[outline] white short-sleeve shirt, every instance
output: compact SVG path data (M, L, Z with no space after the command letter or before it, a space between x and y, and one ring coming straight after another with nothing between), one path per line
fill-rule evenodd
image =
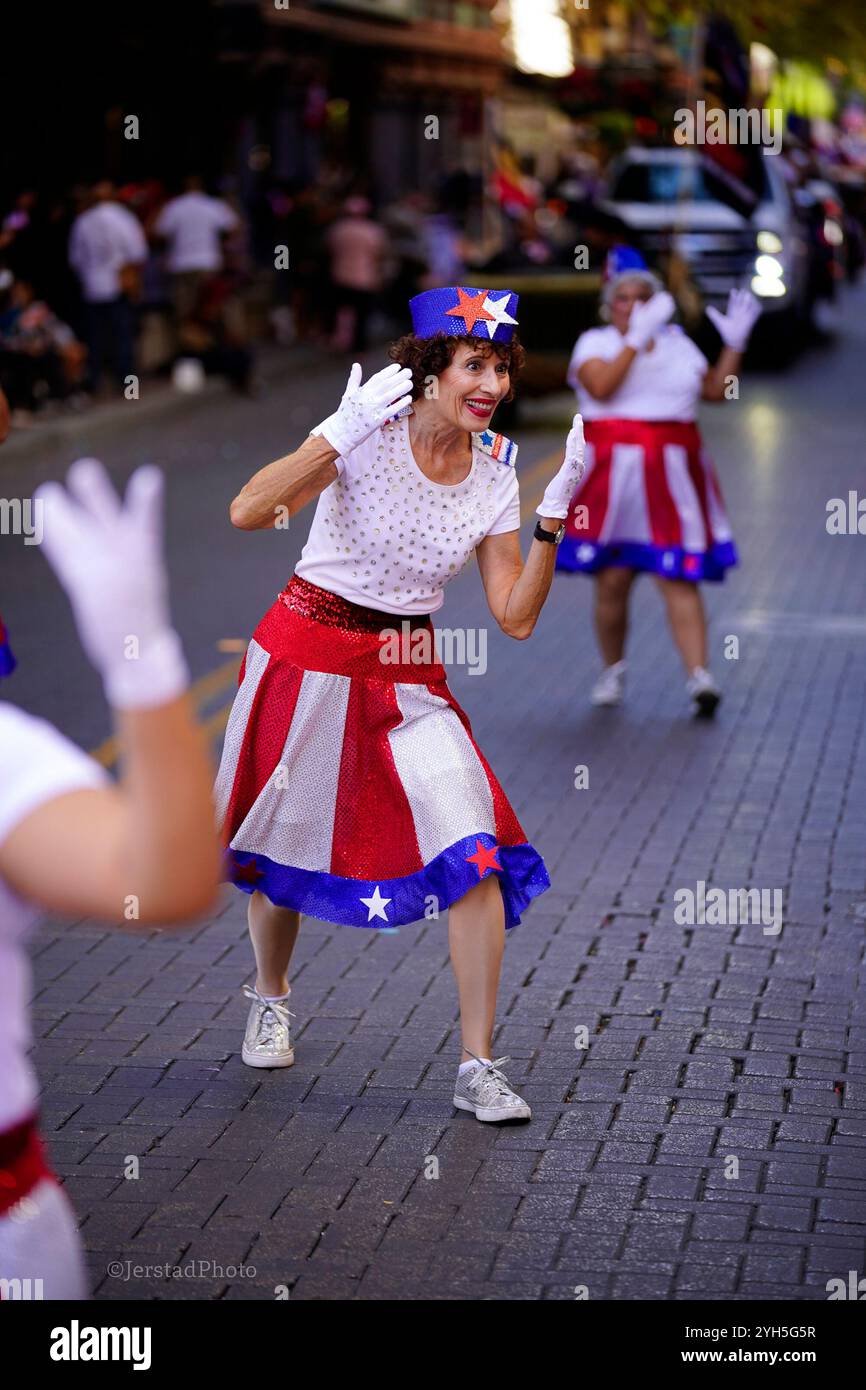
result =
M29 814L41 805L68 792L104 785L108 779L103 769L46 722L32 717L12 705L0 700L0 846ZM38 1093L36 1077L27 1055L31 1042L28 1008L31 992L30 964L24 941L27 930L39 918L40 908L21 899L0 875L0 1133L16 1125L34 1110Z
M580 411L585 420L620 417L629 419L695 421L704 377L709 367L709 361L679 326L669 324L658 331L652 350L639 352L616 391L605 400L597 400L577 380L577 370L590 359L614 360L625 346L624 336L612 325L590 329L577 340L568 370L568 382L575 388Z
M121 203L105 202L96 205L78 216L70 229L69 260L81 280L83 296L87 302L108 302L121 294L120 271L127 264L143 264L147 260L148 248L143 229L136 216Z
M193 271L215 271L221 267L223 260L221 234L233 230L238 224L238 218L229 205L200 191L191 191L168 202L160 212L155 225L155 232L169 241L167 268L172 274Z
M473 437L471 469L463 482L449 486L429 480L417 466L409 441L408 416L382 426L360 447L337 459L338 478L320 495L308 539L296 568L297 575L354 603L390 613L412 615L432 613L443 605L445 585L461 571L483 538L520 529L519 487L513 463L490 456Z

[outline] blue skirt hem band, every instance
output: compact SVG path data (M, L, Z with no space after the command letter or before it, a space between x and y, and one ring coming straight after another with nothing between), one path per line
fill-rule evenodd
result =
M720 582L724 580L726 570L738 564L738 554L733 541L718 543L705 552L686 551L681 547L662 547L647 543L625 541L600 544L566 535L559 548L556 565L557 571L593 573L612 567L630 568L668 578L699 582Z
M384 929L436 916L465 895L480 879L479 866L468 858L477 854L479 841L485 850L495 850L501 871L484 866L484 878L493 874L500 879L507 928L517 925L531 900L551 887L545 864L530 843L497 846L494 838L485 832L457 841L416 873L394 879L362 880L278 864L265 856L231 849L226 851L225 877L244 892L262 891L273 903L336 924Z

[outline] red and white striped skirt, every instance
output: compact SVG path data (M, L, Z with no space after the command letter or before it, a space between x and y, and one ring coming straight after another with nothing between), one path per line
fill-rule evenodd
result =
M383 664L383 632L400 628L399 618L353 604L295 576L258 626L247 650L227 731L216 787L217 808L227 847L227 877L246 893L260 890L273 902L331 922L385 928L433 916L463 896L481 878L495 873L501 885L507 926L515 925L528 902L551 885L543 861L527 840L514 811L474 739L468 718L450 691L433 644L430 617L412 618L412 656L402 652L400 664ZM426 658L413 639L419 631L429 634Z
M573 497L556 563L559 570L593 573L613 565L651 572L672 579L720 581L738 559L720 487L711 461L704 452L696 424L676 421L650 422L612 418L585 422L587 469Z

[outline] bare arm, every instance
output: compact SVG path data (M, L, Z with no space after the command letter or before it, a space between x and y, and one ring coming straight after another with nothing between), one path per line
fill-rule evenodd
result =
M40 805L19 823L0 847L0 874L23 898L69 916L95 916L108 921L128 920L146 925L195 918L213 905L220 876L219 852L211 794L211 770L201 732L196 728L185 696L155 708L119 714L119 731L126 761L119 786L70 791Z
M622 383L637 355L635 348L625 346L616 357L610 360L592 358L583 363L577 371L577 377L581 384L595 399L602 400L608 399Z
M293 516L332 483L339 476L335 463L338 453L322 436L310 436L295 452L275 461L257 472L247 483L231 504L230 515L232 524L240 529L252 530L273 528L279 515L278 508L286 508L289 516Z
M523 563L519 540L519 532L515 530L485 537L478 546L476 552L483 585L490 610L502 630L508 635L523 641L530 636L549 592L555 568L556 546L533 539L527 561ZM546 530L555 532L561 523L556 519L542 518L540 524Z
M703 379L701 398L709 402L720 402L726 399L725 392L728 378L737 374L742 360L742 353L729 347L723 347L717 362L708 370Z
M396 415L411 402L412 372L393 362L362 384L361 364L354 363L338 410L318 427L319 432L311 436L294 452L263 468L251 478L231 504L230 513L232 524L244 530L269 529L283 518L283 508L291 517L336 480L338 473L335 460L339 457L346 457L369 438L390 417Z

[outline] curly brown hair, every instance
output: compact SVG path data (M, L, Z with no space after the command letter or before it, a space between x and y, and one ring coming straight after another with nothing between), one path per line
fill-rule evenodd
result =
M405 335L390 345L388 352L390 360L410 368L413 375L412 399L416 400L423 396L430 378L439 376L451 365L458 345L468 345L485 357L495 354L501 361L507 362L510 376L510 390L503 400L510 401L514 398L516 382L525 364L526 353L516 333L509 342L499 342L473 336L453 336L439 332L432 336L423 338L411 333Z

